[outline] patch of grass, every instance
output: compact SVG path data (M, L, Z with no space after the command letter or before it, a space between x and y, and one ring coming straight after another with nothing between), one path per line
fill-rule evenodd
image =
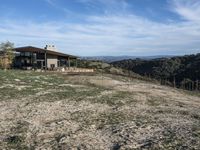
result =
M147 104L150 106L159 106L160 103L159 103L157 99L153 98L148 98L147 100Z
M192 113L190 116L195 119L200 120L200 115L196 113Z
M165 149L173 150L176 149L189 149L189 146L187 145L182 144L184 143L184 140L180 138L177 137L175 133L167 131L169 132L167 136L166 134L165 137L163 141L162 147Z
M100 129L104 127L106 125L111 125L123 123L127 121L128 120L128 116L122 112L113 112L109 113L103 113L98 116L99 117L95 119L96 124L97 122L98 128L99 129Z
M22 82L30 84L31 83L35 83L44 81L48 83L55 83L59 84L63 83L63 79L62 77L52 73L52 74L43 73L43 72L26 71L14 70L10 70L6 71L0 70L0 81L2 81L2 83L13 83L13 84L17 83Z
M124 105L128 103L129 104L134 102L135 103L136 101L133 96L130 92L120 91L116 91L112 93L112 92L112 90L106 90L102 88L99 89L97 88L94 89L89 92L89 93L86 92L87 93L83 93L80 95L85 95L90 96L88 95L93 96L90 98L85 97L87 98L83 99L92 102L90 103L95 103L106 104L110 106L115 106L119 107ZM103 95L102 96L102 92L107 92L110 91L111 93L110 93ZM89 94L90 93L91 93L91 95Z
M118 91L114 93L109 95L105 95L101 97L98 100L97 98L98 102L108 104L110 106L122 106L128 103L137 102L133 97L133 95L129 92L122 91Z
M176 127L165 127L165 130L163 130L163 138L161 142L164 149L196 149L195 146L198 143L199 139L200 138L194 137L196 136L192 134L195 132L197 131L191 131L190 127L187 127L188 129L187 133L182 133L185 132L185 131L183 127L178 128ZM196 129L197 128L193 129L196 130Z
M89 111L85 112L77 111L71 114L71 119L78 122L82 122L84 124L90 124L89 121L92 120L93 116L92 115L93 113Z
M39 100L52 102L54 101L63 100L65 99L73 101L90 101L92 102L93 97L95 97L101 93L102 91L102 89L98 88L90 88L90 90L85 91L81 91L81 89L78 93L76 89L76 88L68 86L64 86L66 87L60 87L53 92L48 93L43 95L37 96L39 97L34 98L34 101L41 101Z
M55 91L50 92L52 91L45 93L47 94L42 94L38 96L33 99L34 102L42 101L51 102L60 100L67 99L71 98L75 92L75 90L71 87L65 87L65 88L58 90L60 89L54 89ZM44 92L48 90L45 89ZM41 92L43 92L43 91L44 90L40 91Z
M177 104L176 105L180 107L184 107L186 105L182 102L177 102Z
M155 108L155 106L166 105L167 104L167 100L165 98L161 97L156 97L148 96L147 100L147 104L150 106L154 106Z
M200 126L194 125L193 124L192 131L192 136L198 140L198 138L200 142Z
M135 123L137 127L142 127L140 126L145 127L147 126L147 125L152 123L156 121L155 120L153 117L146 115L140 114L142 115L138 115L134 116L133 120Z
M61 84L65 81L64 80L61 76L58 76L54 74L41 73L30 71L9 70L7 71L0 70L0 80L2 88L0 90L0 99L3 100L11 99L16 98L21 99L19 98L26 97L31 95L35 95L38 91L37 89L46 89L44 90L53 89L57 89L61 87L57 86Z
M186 110L182 110L178 112L180 113L178 114L184 115L182 116L187 116L193 119L200 120L200 115L197 113L193 112L193 113Z
M14 136L10 136L6 139L7 145L9 149L16 149L25 150L29 150L30 149L24 142L24 137L15 135Z
M14 127L12 129L11 127L11 132L17 134L22 133L26 133L28 129L29 123L24 121L18 121Z
M25 140L25 135L28 129L28 127L29 123L23 121L19 121L15 124L17 125L12 128L11 129L12 135L8 136L5 141L7 144L10 150L11 149L20 149L24 150L28 149L26 150L31 149L26 145Z
M200 92L198 91L192 91L184 90L180 90L181 93L189 95L194 96L200 97Z
M88 126L96 124L97 129L101 129L105 126L108 125L112 125L126 122L129 118L130 119L128 115L127 115L122 112L118 112L116 111L108 113L102 113L98 115L94 115L93 113L88 111L86 112L79 112L79 111L72 114L71 115L72 120L79 122L81 122L81 125L85 127L90 127Z
M16 88L10 87L4 87L6 88L2 88L0 91L0 96L1 96L0 100L3 100L14 99L12 98L17 99L15 98L19 99L23 97L30 96L28 95L33 95L37 92L35 91L30 87L26 88L25 88L22 90L17 90Z
M188 116L189 114L189 112L184 110L180 110L179 112L178 110L178 113L184 116Z
M85 101L96 102L92 100L94 100L94 98L96 98L99 94L100 96L101 92L105 91L105 89L101 87L100 87L92 86L94 87L89 87L89 90L85 91L81 91L77 92L76 93L73 97L73 100L80 101L84 100Z

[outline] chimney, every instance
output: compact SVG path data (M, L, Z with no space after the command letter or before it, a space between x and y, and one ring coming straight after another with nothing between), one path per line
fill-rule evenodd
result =
M46 45L44 49L53 51L57 51L56 47L54 46L56 45Z

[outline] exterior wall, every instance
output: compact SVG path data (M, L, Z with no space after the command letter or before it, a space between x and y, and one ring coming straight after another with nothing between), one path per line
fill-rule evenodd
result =
M53 55L47 55L47 68L51 68L51 65L55 65L55 67L58 67L58 57Z

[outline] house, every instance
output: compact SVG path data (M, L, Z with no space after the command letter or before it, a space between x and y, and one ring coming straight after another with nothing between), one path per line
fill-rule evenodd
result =
M77 61L78 57L76 56L71 55L59 52L58 51L54 45L46 45L46 47L44 48L39 48L31 46L21 47L16 48L14 49L15 55L15 59L14 63L16 68L32 69L33 68L48 70L53 70L57 68L69 68L73 66L71 66L71 62L72 60L74 64L73 67L77 67Z

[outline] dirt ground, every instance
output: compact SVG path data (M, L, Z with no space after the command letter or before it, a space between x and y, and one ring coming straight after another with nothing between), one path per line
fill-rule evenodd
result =
M115 150L122 149L181 149L200 149L200 98L197 93L188 92L147 82L140 80L107 74L103 75L69 75L29 72L22 71L0 71L0 149L59 149L78 149L83 149L100 150L111 149Z

